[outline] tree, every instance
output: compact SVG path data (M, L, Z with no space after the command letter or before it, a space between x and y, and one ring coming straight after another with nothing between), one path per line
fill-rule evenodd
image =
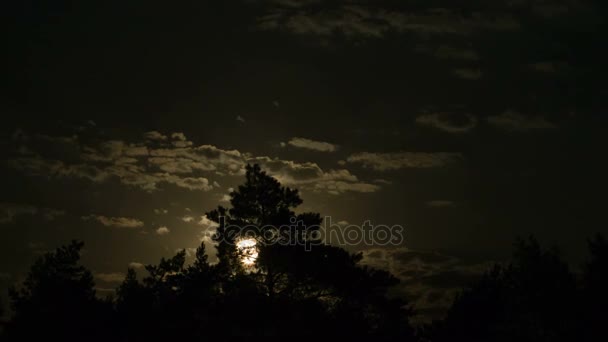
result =
M0 296L0 341L3 335L4 327L4 326L6 323L4 317L5 309L4 302Z
M155 320L154 305L155 302L153 292L138 281L136 271L130 267L121 285L116 289L116 300L115 307L117 319L116 333L124 337L129 341L146 334L149 324Z
M602 235L598 234L592 239L588 240L588 246L590 254L590 258L584 266L583 273L583 287L582 304L583 302L582 316L588 324L588 328L585 331L587 336L587 340L604 340L608 339L608 335L606 328L608 321L608 317L605 310L608 306L608 294L606 291L608 288L608 242Z
M117 297L116 308L119 319L119 335L126 340L139 339L173 339L177 337L198 340L213 335L211 327L220 327L223 323L223 312L221 295L218 289L216 278L216 268L209 264L204 243L200 244L196 251L194 263L185 267L185 251L181 250L174 256L168 259L162 258L158 264L145 266L147 273L142 282L138 281L136 272L132 269L128 269L126 277L117 290Z
M18 289L12 288L9 293L14 314L13 320L7 332L9 338L21 340L27 340L43 336L47 338L66 340L95 340L106 335L102 328L108 315L104 315L105 310L111 309L102 302L96 299L92 274L84 267L79 264L80 252L85 243L73 241L69 245L58 248L56 251L47 253L35 261L28 274L22 286Z
M577 291L575 278L556 249L544 250L535 238L517 239L512 261L506 265L496 265L457 297L449 311L445 320L436 325L432 341L567 341L576 340L580 330L577 306Z
M352 254L341 248L325 245L315 233L320 229L321 215L316 213L295 213L294 209L302 202L297 190L284 187L256 165L247 167L246 182L231 194L232 209L219 208L207 215L219 224L216 240L220 263L213 265L209 263L204 242L197 248L194 262L186 266L186 253L183 249L170 258L161 258L158 264L145 265L146 274L140 282L135 269L128 269L124 280L117 290L115 303L96 300L92 273L78 263L83 243L74 242L42 257L33 265L23 287L10 293L15 315L9 336L17 340L32 340L38 334L64 341L101 339L126 341L172 339L201 340L211 337L222 339L239 336L281 336L306 335L310 337L324 336L371 336L386 335L396 338L412 339L412 331L408 319L411 313L404 302L386 297L387 289L397 283L397 279L387 272L360 266L362 254ZM255 254L245 255L235 244L245 237L255 240Z
M257 165L247 165L246 170L246 182L230 194L232 207L228 209L221 206L205 215L219 225L215 238L217 244L219 263L217 267L220 285L228 300L237 298L255 306L263 321L253 325L252 329L260 329L267 333L285 333L295 325L313 323L329 332L345 334L376 334L389 331L410 337L411 331L407 318L410 313L403 302L387 300L386 293L388 288L397 283L397 279L388 273L359 266L361 254L350 254L341 248L324 245L316 234L322 222L321 215L317 213L295 213L294 209L302 203L298 191L281 185L277 180L270 176ZM254 239L258 255L253 264L247 268L236 244L243 238Z

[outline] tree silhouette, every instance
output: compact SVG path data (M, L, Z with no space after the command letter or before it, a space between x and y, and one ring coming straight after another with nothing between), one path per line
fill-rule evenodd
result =
M390 337L397 340L450 341L591 341L606 340L608 271L608 242L600 235L589 241L590 257L578 281L556 249L545 249L533 238L517 240L512 260L507 264L497 264L456 298L445 319L423 328L416 337L408 321L412 313L404 301L387 297L387 290L398 282L392 274L359 265L362 254L352 254L341 248L323 244L318 234L322 217L317 213L296 213L295 209L302 203L297 190L286 188L255 165L246 168L246 182L231 194L231 208L219 207L206 215L218 224L215 238L219 261L216 265L209 262L203 241L197 249L192 263L187 266L185 250L145 267L146 275L140 278L134 269L128 269L125 279L117 289L115 299L101 300L96 297L92 273L79 264L83 243L75 241L41 257L33 264L23 284L9 292L13 316L0 337L12 341L38 340L83 341L114 340L125 341L226 339L236 337L306 336L310 338L328 337L359 338ZM244 238L255 241L256 255L244 253L236 244Z
M377 334L389 332L410 338L411 332L407 318L409 314L404 302L387 300L386 295L387 288L398 283L396 278L384 271L374 270L359 266L361 254L352 255L340 248L322 244L317 234L322 222L321 215L317 213L295 213L293 209L302 203L298 191L283 186L275 179L267 174L257 165L248 165L246 169L246 182L230 194L232 206L229 210L221 206L205 215L219 224L216 236L219 262L218 267L221 285L228 298L237 303L243 300L265 314L257 316L266 321L252 324L253 329L264 327L264 332L286 333L297 324L314 324L327 333L344 334ZM235 242L244 237L255 239L259 255L249 270L244 266ZM247 323L254 323L251 318Z
M2 337L6 322L5 319L4 314L5 316L5 306L4 302L0 296L0 337Z
M204 242L197 249L194 262L185 267L185 252L181 251L171 258L161 259L159 265L146 265L147 276L140 283L134 270L129 270L126 278L117 291L116 309L120 320L120 334L127 339L145 336L149 338L173 338L177 336L198 339L211 336L222 338L238 336L289 336L296 332L300 335L388 335L412 338L412 331L408 322L409 313L403 301L387 299L386 294L387 288L397 283L396 278L386 272L358 266L362 254L351 254L340 248L323 245L313 233L320 229L321 215L314 213L295 213L294 209L302 202L297 190L286 188L255 165L246 168L246 182L231 194L231 209L220 207L206 214L208 218L218 223L215 238L219 262L214 265L209 264ZM244 237L256 240L257 259L248 266L243 261L244 255L237 247L237 242ZM152 323L155 329L144 329ZM296 227L292 222L301 222Z
M570 341L580 339L581 325L577 303L578 296L575 278L565 262L561 260L559 253L556 249L543 250L533 237L526 240L518 239L515 245L515 251L511 263L504 266L498 265L484 274L481 280L464 290L451 307L445 320L436 326L434 341Z
M584 306L582 315L587 323L585 331L587 340L604 340L608 339L608 331L605 329L608 325L608 315L606 315L606 309L608 306L608 241L602 236L598 234L592 239L588 241L588 245L590 254L590 259L584 266L583 281L584 293L583 291L582 302Z
M33 264L20 290L12 288L9 293L14 314L11 324L7 330L8 337L17 340L28 340L41 337L65 340L87 339L92 340L102 339L106 334L103 328L104 324L109 325L110 316L108 312L112 308L105 303L96 299L92 274L84 267L79 264L80 252L85 243L73 241L70 245L58 248L55 252L47 253Z

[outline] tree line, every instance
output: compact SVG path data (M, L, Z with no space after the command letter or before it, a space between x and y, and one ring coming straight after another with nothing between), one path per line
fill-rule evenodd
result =
M101 299L96 296L93 274L79 263L83 242L75 241L41 257L33 264L24 282L9 292L12 315L0 338L12 341L46 339L95 341L100 340L139 341L163 339L203 340L213 338L292 336L299 337L387 338L404 341L596 341L607 336L608 243L600 235L589 241L590 257L580 277L574 274L555 249L543 249L535 239L518 240L512 261L507 264L498 264L484 274L480 280L465 288L455 300L444 319L416 328L409 322L415 310L403 299L388 297L388 290L399 282L391 273L360 265L362 255L350 253L339 247L325 245L308 237L303 244L275 243L285 235L253 230L248 238L255 238L255 253L239 248L240 234L230 234L228 226L287 227L293 217L306 223L293 235L313 237L308 227L320 227L322 217L316 213L295 214L294 209L303 202L297 191L283 186L255 165L248 165L245 183L231 194L231 208L220 207L207 213L207 217L219 224L215 237L218 263L210 264L204 242L197 248L193 263L186 265L185 250L145 268L146 274L139 276L134 269L129 269L115 296Z

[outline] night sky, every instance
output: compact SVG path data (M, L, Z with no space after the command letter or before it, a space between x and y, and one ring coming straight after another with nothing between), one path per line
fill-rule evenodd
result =
M606 2L588 0L404 1L363 0L181 1L23 1L1 4L3 28L0 145L3 158L0 168L0 290L20 281L35 257L75 238L86 241L83 261L94 273L99 295L109 294L119 284L129 266L137 268L186 248L190 256L208 230L215 228L203 213L226 203L227 194L242 181L246 163L257 163L287 186L299 188L305 202L298 211L317 211L339 225L371 223L405 226L405 243L398 247L346 246L364 253L364 263L390 270L404 281L395 292L407 295L421 315L433 316L449 304L454 293L494 262L509 257L515 237L533 235L546 245L556 244L574 266L585 257L585 239L595 232L608 232L606 222L606 75Z

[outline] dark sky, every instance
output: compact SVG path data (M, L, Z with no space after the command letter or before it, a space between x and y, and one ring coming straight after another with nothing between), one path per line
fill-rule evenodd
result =
M495 260L508 258L514 237L533 234L546 244L557 244L575 267L584 257L585 239L597 231L606 232L606 80L606 1L542 0L465 1L461 0L388 1L377 0L329 1L312 0L234 1L20 1L1 4L3 32L0 150L5 157L0 167L0 289L19 281L36 256L74 238L86 241L84 263L95 272L99 293L108 293L120 282L127 267L153 262L182 248L196 248L209 224L201 215L224 201L229 189L241 183L244 165L257 162L286 185L299 188L305 201L302 210L319 212L342 224L381 223L406 227L405 244L397 247L350 246L365 253L365 263L389 269L404 280L400 290L413 300L421 313L432 313L449 302L451 294Z

